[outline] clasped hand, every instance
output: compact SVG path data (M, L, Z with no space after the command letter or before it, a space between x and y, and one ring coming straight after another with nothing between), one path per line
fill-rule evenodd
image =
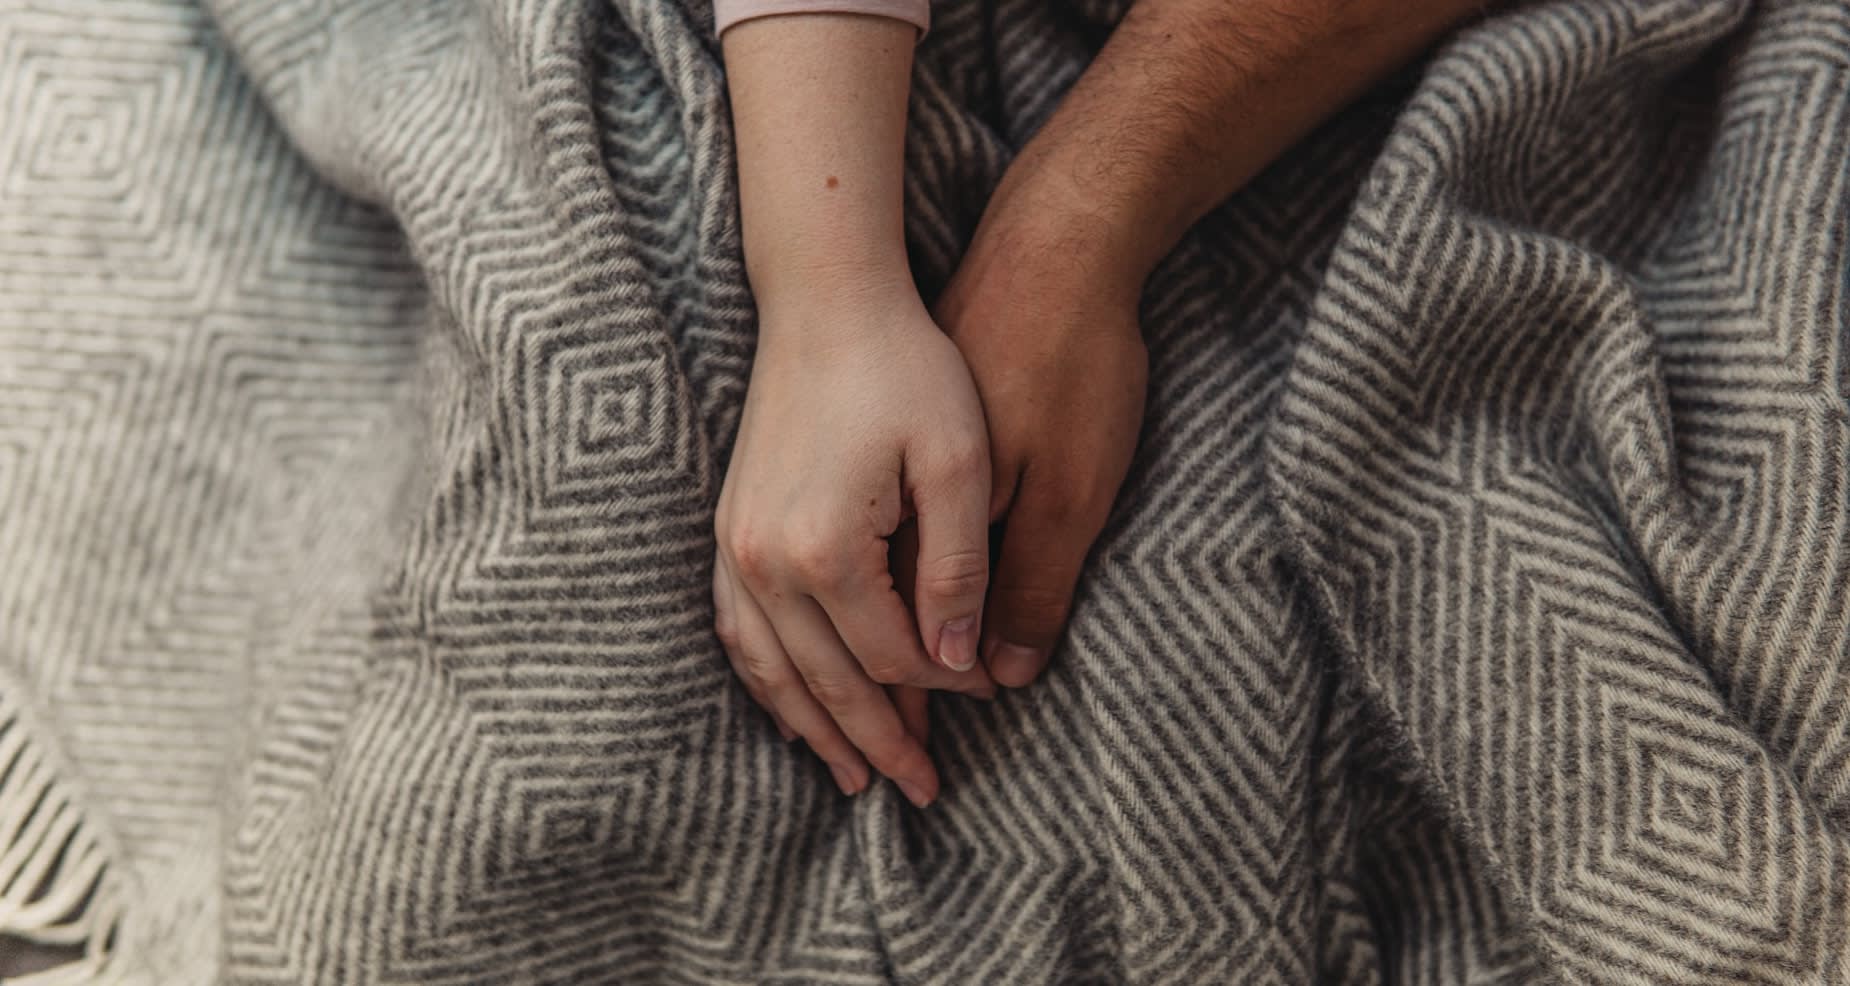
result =
M1066 253L1057 272L1023 261L1057 247L1026 227L990 217L931 317L903 269L788 308L761 306L758 348L739 432L717 510L716 631L738 675L787 740L802 737L848 795L864 789L877 769L921 807L938 797L939 777L924 747L924 689L949 690L980 696L1028 684L1044 669L1066 620L1079 573L1128 469L1141 421L1147 362L1136 319L1137 284L1092 275ZM989 527L1001 524L1001 552L991 565Z

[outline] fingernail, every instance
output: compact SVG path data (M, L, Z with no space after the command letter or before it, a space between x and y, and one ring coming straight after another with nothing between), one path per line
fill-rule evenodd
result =
M945 622L941 629L938 645L938 660L954 671L966 671L974 667L976 659L976 643L974 631L975 618L969 616Z
M858 792L859 787L852 774L838 765L830 764L829 769L838 786L845 795L852 796Z
M912 781L902 779L895 781L910 802L919 808L925 808L932 802L932 798L927 794L925 789Z
M999 680L1005 678L1023 683L1034 674L1040 664L1038 651L1018 644L1001 643L989 660L990 673Z

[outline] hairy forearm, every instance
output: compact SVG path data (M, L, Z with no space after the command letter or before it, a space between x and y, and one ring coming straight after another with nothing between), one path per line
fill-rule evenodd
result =
M726 32L724 46L737 144L742 229L748 276L761 308L779 308L801 303L836 304L907 281L902 212L903 138L915 27L895 19L856 15L806 14L757 19Z
M1140 0L1040 133L1027 146L997 193L1003 205L1033 218L1068 257L1083 257L1087 276L1132 292L1191 225L1318 124L1486 2L1471 0Z

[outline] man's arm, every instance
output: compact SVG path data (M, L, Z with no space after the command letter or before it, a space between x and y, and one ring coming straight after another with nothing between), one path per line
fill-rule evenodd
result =
M1192 225L1328 116L1421 51L1485 0L1142 0L1133 7L1093 64L1007 172L937 313L971 365L989 419L995 496L991 513L1008 517L986 613L984 655L997 682L1019 687L1040 673L1064 623L1080 570L1128 468L1142 412L1145 364L1137 320L1138 298L1148 274Z
M1487 5L1483 0L1143 0L1133 6L1100 54L1012 167L996 196L1006 209L1011 196L1033 199L1050 231L1064 221L1076 222L1090 237L1097 264L1124 290L1133 290L1191 226L1334 112L1420 52L1464 16Z

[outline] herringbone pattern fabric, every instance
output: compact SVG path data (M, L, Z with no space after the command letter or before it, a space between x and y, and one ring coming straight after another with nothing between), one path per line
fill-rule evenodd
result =
M706 3L655 0L0 0L0 849L0 929L89 948L50 980L138 983L1837 983L1850 972L1850 367L1850 10L1840 1L1550 0L1491 16L1323 129L1197 228L1149 285L1152 403L1138 461L1049 677L993 704L939 698L932 737L947 795L925 814L882 787L849 802L747 702L710 634L711 511L752 355L754 317L739 258L727 112ZM908 159L911 251L927 291L944 282L1004 166L1095 51L1124 0L942 0L920 58Z

